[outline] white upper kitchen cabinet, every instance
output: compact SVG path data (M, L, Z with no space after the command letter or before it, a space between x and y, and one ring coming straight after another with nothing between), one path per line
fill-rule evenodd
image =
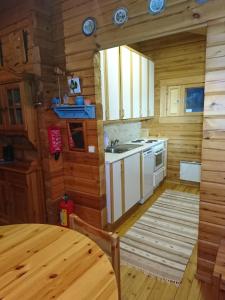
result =
M136 153L136 154L130 156L124 159L124 186L125 206L125 213L130 208L136 204L140 199L140 153Z
M126 46L117 47L100 51L101 83L101 90L103 114L103 120L113 120L148 117L154 115L154 64L151 60L132 49Z
M149 93L148 89L149 73L149 66L148 59L145 57L141 57L141 78L140 82L141 86L141 116L139 117L147 117L148 115L148 105Z
M105 75L105 84L104 82L105 90L105 119L108 120L116 120L120 119L120 64L119 47L114 47L116 48L111 48L105 51L105 65L103 69L104 69Z
M106 104L106 66L105 62L106 58L106 51L100 51L100 66L101 84L101 90L102 104L103 120L106 120L106 109L107 111Z
M149 68L148 67L148 72L149 76L148 77L149 83L148 85L149 89L148 110L148 116L154 116L154 84L154 63L150 60L148 60Z
M140 73L141 75L140 68L140 63L141 59L140 55L135 52L132 51L132 60L131 58L132 64L132 113L133 111L132 116L134 118L139 118L140 116L140 99L141 93L140 95L141 88L140 81Z
M131 92L132 94L131 85L132 87L131 81L132 77L131 76L131 52L129 48L124 46L120 46L120 52L121 72L121 101L122 101L121 105L122 109L121 114L121 118L126 119L127 119L131 118L132 114L131 109Z

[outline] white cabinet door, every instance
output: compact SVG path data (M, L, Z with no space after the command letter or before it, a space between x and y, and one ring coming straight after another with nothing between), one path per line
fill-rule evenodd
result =
M120 108L120 69L119 60L120 62L119 53L119 47L117 47L106 50L106 61L107 77L106 81L107 87L106 92L108 89L108 95L106 95L106 103L108 107L108 119L111 120L116 120L120 119L120 112L119 114Z
M148 70L148 59L144 57L141 57L141 116L139 117L147 117L148 115L148 99L149 95L148 90L148 75L149 77Z
M148 75L149 79L149 103L148 116L154 116L154 63L150 60L148 60L149 66L149 77Z
M139 118L140 116L140 85L140 60L141 56L134 52L132 52L132 92L132 100L133 106L132 108L133 112L132 117L135 118Z
M124 186L125 206L125 212L130 208L136 204L140 199L140 153L138 153L124 159Z
M122 118L125 119L131 118L131 68L131 52L129 48L122 46L120 48L121 74L121 95L122 107L123 111L121 113Z
M106 190L107 210L107 219L108 223L113 223L122 216L122 199L121 178L121 161L117 161L117 162L110 164L106 164L105 168L106 174Z
M101 89L102 105L103 119L105 122L106 118L106 83L105 85L106 77L106 67L105 69L106 52L107 51L104 50L100 51L100 66L101 84Z

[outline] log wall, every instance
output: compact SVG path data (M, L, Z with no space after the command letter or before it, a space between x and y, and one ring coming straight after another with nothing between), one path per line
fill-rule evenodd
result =
M97 121L88 123L88 134L91 144L95 145L99 150L93 154L86 153L80 154L69 151L66 142L63 156L57 162L52 159L48 152L47 127L52 124L59 125L65 134L66 125L54 116L48 108L49 100L56 91L56 79L52 73L54 65L65 66L67 70L82 78L83 94L99 105L99 101L95 89L97 84L94 79L94 55L98 50L124 44L129 44L186 31L194 29L200 26L209 26L207 46L206 77L206 97L204 129L204 138L202 155L203 165L203 174L201 186L201 205L198 273L201 278L210 278L218 241L224 234L224 226L222 214L224 207L224 177L225 167L223 159L224 155L224 85L224 34L225 0L219 0L209 1L203 5L199 5L193 0L168 0L166 10L158 16L149 15L146 8L146 1L140 0L135 1L127 0L123 5L127 6L129 13L129 22L120 29L112 24L112 12L123 3L117 1L109 0L102 1L66 0L29 0L23 1L9 0L1 1L0 10L1 19L0 26L2 38L8 39L11 32L16 31L17 26L30 30L33 35L31 49L36 53L31 66L24 66L43 77L43 93L45 101L44 107L39 109L39 127L41 142L41 157L43 165L46 197L49 208L50 219L55 220L57 216L54 205L64 191L68 191L76 200L76 210L87 220L99 226L104 226L104 208L105 204L104 193L104 155L102 149L102 130L101 113ZM91 37L84 37L81 31L82 21L89 15L96 17L98 23L96 33ZM10 56L9 63L15 61L9 48L8 55ZM222 23L215 26L215 21L221 18Z
M133 1L125 1L129 12L129 22L121 28L115 27L112 23L112 16L113 10L122 4L111 0L101 1L63 0L63 13L66 59L66 65L67 69L82 77L84 82L84 94L90 96L94 99L95 93L94 87L95 85L93 74L93 55L97 50L124 44L129 44L159 37L166 36L179 32L191 30L203 26L208 26L216 19L225 18L225 2L222 0L210 1L203 5L199 5L193 0L172 0L167 2L167 8L163 14L156 16L150 16L146 10L146 2L141 0ZM207 173L204 168L211 161L215 150L211 150L206 156L207 151L203 142L203 180L201 188L201 196L203 201L206 193L212 199L216 193L216 199L223 201L223 196L224 192L222 184L215 182L214 173ZM82 35L81 30L82 21L90 14L97 19L98 25L97 32L91 37L87 38ZM222 137L224 133L223 122L219 119L214 121L206 119L204 125L204 135L207 131L215 137ZM201 261L202 256L199 251L199 274L204 271L210 276L213 263L213 259L205 260L210 263L204 266L205 261ZM207 68L213 64L219 69L223 63L223 56L207 62ZM211 213L210 221L217 230L218 226L217 213ZM224 153L223 144L219 139L219 148L216 153L222 159ZM222 84L225 77L224 73L217 72L211 75L221 79ZM208 84L212 92L217 90L219 86L218 82ZM224 31L219 33L220 41L219 45L223 50ZM214 230L210 233L210 229L205 238L214 246L218 244L210 242L210 234L214 235ZM222 94L218 92L216 99L222 104L224 100ZM215 107L215 98L207 99L206 103ZM223 163L217 162L221 175L225 170ZM100 158L99 163L99 167L103 167L103 162ZM209 255L211 255L212 248L209 247ZM203 232L200 223L200 234ZM200 136L200 126L197 135ZM213 82L213 78L208 77ZM219 42L215 39L215 43ZM221 176L219 180L223 180Z
M225 209L225 23L224 21L219 24L209 26L207 33L206 64L205 99L204 125L203 130L202 163L201 197L200 212L200 223L198 249L198 277L205 280L211 280L217 252L221 239L225 237L225 223L224 219Z

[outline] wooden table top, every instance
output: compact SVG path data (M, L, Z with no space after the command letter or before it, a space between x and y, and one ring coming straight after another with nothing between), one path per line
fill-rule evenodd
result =
M66 300L93 299L118 299L116 279L112 266L105 253L91 240L87 237L75 231L69 229L51 225L41 224L22 224L18 225L0 226L0 299L8 300L33 299L31 300L60 299Z

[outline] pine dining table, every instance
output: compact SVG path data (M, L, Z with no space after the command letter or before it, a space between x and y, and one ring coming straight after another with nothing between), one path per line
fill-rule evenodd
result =
M9 300L36 300L57 299L64 300L83 299L87 300L98 299L106 300L113 299L118 299L118 292L115 273L107 256L99 247L96 243L87 237L73 230L57 226L44 224L18 224L14 225L0 226L0 299Z

